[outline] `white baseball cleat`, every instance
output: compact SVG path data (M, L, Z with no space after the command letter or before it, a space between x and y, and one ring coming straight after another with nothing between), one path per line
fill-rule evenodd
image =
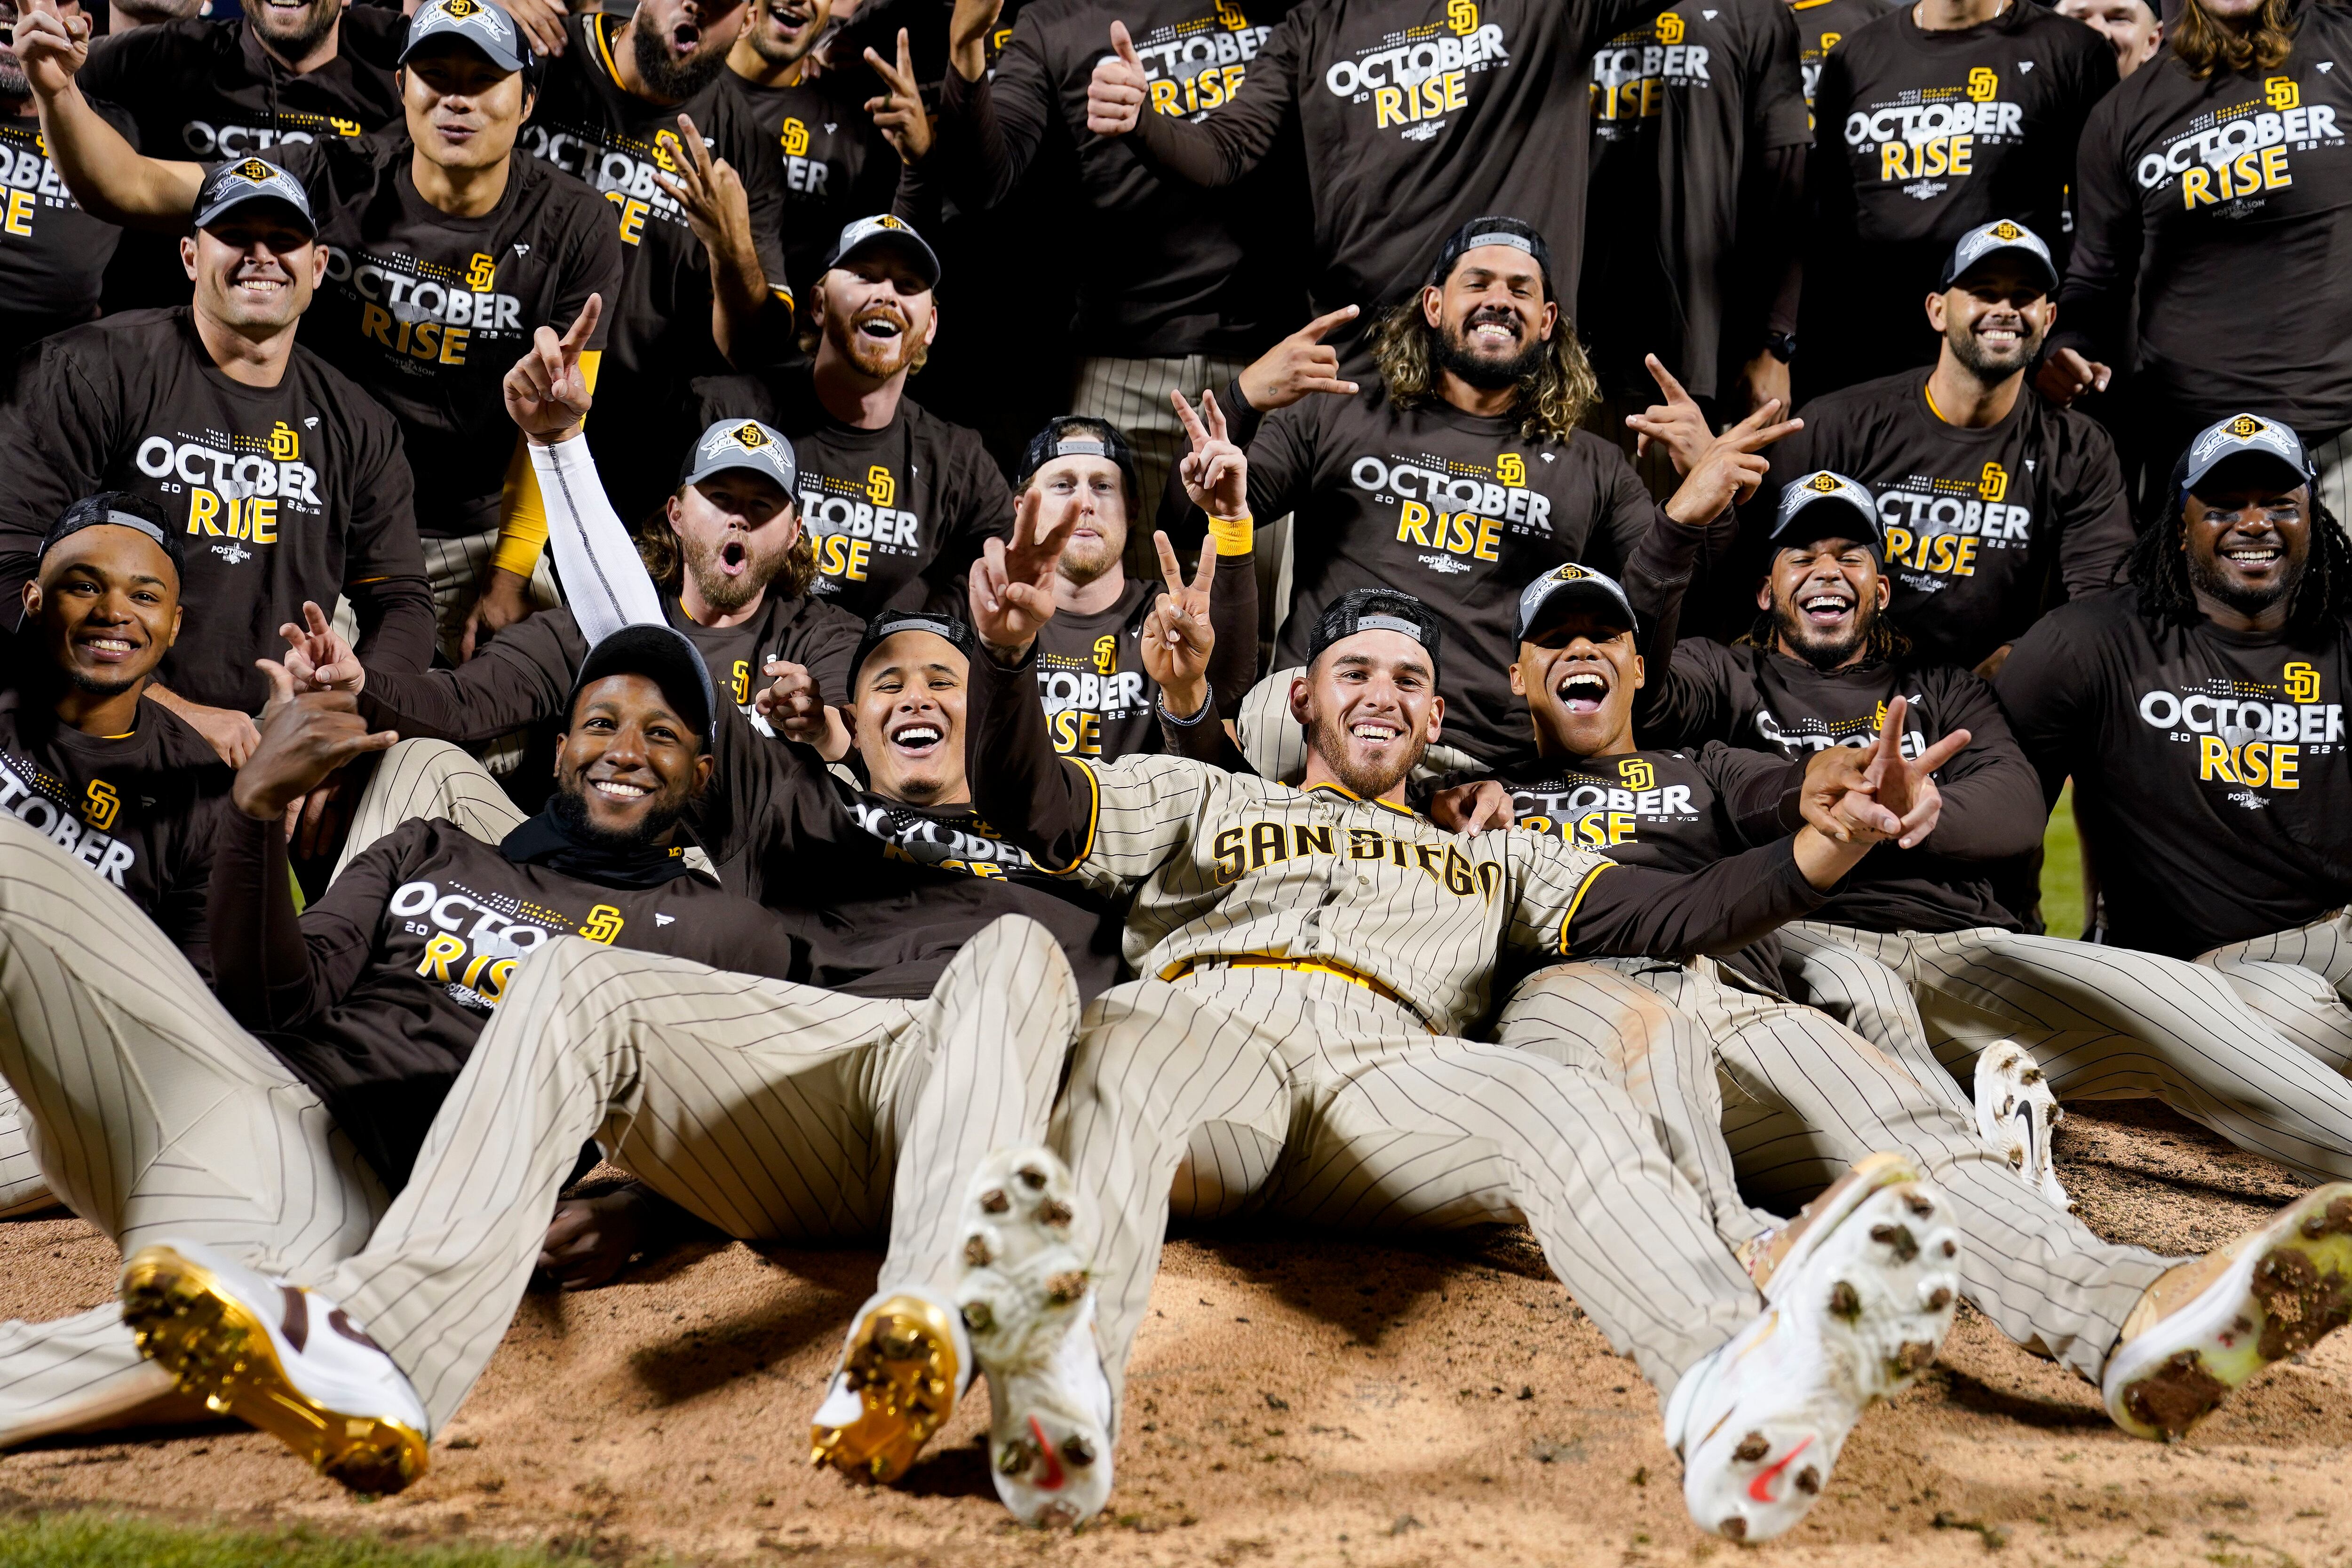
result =
M2175 1267L2151 1285L2129 1315L2100 1380L2106 1409L2118 1426L2137 1436L2167 1440L2183 1436L2236 1388L2266 1365L2302 1351L2352 1320L2352 1183L2337 1183L2315 1189L2221 1249Z
M1075 1525L1096 1514L1107 1501L1112 1486L1111 1394L1094 1334L1094 1298L1085 1258L1072 1240L1080 1198L1067 1167L1047 1149L999 1150L984 1160L967 1192L962 1225L964 1273L957 1291L961 1319L992 1391L991 1468L997 1492L1009 1510L1024 1523Z
M358 1492L386 1495L404 1489L425 1471L428 1419L415 1389L393 1361L332 1301L318 1293L259 1273L201 1243L173 1241L144 1247L126 1259L120 1286L124 1315L142 1353L170 1372L178 1389L276 1436L318 1470Z
M903 1476L928 1440L947 1422L972 1375L972 1351L950 1304L927 1289L877 1292L854 1317L838 1369L813 1421L811 1463L832 1466L853 1477L887 1484Z
M2062 1212L2078 1212L2056 1175L2053 1160L2051 1132L2063 1116L2034 1057L2023 1048L2006 1039L1995 1041L1979 1054L1973 1077L1976 1127L1986 1144L2007 1162L2021 1180Z
M1850 1431L1871 1403L1897 1392L1931 1363L1953 1321L1958 1288L1958 1235L1943 1197L1906 1162L1880 1154L1833 1204L1816 1203L1801 1237L1774 1275L1764 1312L1678 1381L1665 1410L1666 1436L1684 1459L1685 1503L1699 1527L1729 1539L1755 1542L1777 1538L1798 1523L1819 1499Z

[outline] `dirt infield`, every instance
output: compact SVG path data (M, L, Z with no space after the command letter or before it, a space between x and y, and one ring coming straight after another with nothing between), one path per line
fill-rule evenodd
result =
M1171 1245L1136 1358L1113 1516L1072 1538L1018 1530L995 1504L977 1439L984 1397L966 1408L899 1490L856 1488L806 1466L807 1421L850 1311L872 1286L877 1256L690 1246L595 1293L533 1297L422 1482L399 1498L364 1503L304 1471L268 1437L226 1426L136 1440L77 1440L0 1458L0 1505L125 1505L236 1524L292 1520L422 1538L550 1542L606 1560L950 1564L1639 1564L1746 1557L1794 1563L2216 1563L2227 1568L2352 1564L2352 1345L2340 1339L2259 1379L2186 1444L2136 1443L2107 1424L2089 1386L2009 1344L1969 1313L1923 1385L1864 1420L1812 1518L1786 1542L1739 1549L1689 1526L1653 1394L1553 1282L1523 1231L1497 1230L1391 1248L1266 1232L1217 1234ZM2074 1115L2058 1136L2063 1173L2101 1235L2185 1253L2224 1239L2299 1189L2292 1178L2150 1104ZM47 1317L108 1299L112 1250L77 1221L0 1226L0 1314Z

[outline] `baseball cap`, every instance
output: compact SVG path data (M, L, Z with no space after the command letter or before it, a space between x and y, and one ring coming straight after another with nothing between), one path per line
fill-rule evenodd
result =
M2282 424L2243 412L2210 426L2197 435L2176 465L2174 476L2177 495L2184 499L2224 464L2232 466L2232 477L2269 479L2290 489L2308 484L2316 471L2296 432Z
M1401 633L1421 644L1429 656L1434 676L1439 652L1440 633L1437 620L1424 603L1412 595L1396 590L1378 587L1351 589L1322 611L1310 642L1307 664L1311 668L1333 644L1363 631L1384 630Z
M1977 226L1964 234L1955 247L1941 275L1940 287L1948 290L1969 271L1990 256L2012 253L2023 259L2047 293L2056 291L2060 279L2045 242L2031 229L2012 220L2002 219Z
M587 652L563 709L567 724L583 691L594 682L617 675L641 675L653 679L688 723L694 726L706 752L715 745L716 696L707 664L699 651L683 634L664 624L632 624L605 637Z
M910 225L890 214L856 219L843 227L836 243L824 261L822 270L830 270L845 264L858 254L876 249L894 248L914 263L928 288L936 288L940 275L940 265L935 252Z
M1527 585L1519 597L1515 623L1514 642L1526 642L1530 633L1546 628L1553 620L1569 613L1580 610L1604 618L1629 630L1637 626L1636 616L1622 585L1612 578L1571 562L1547 572Z
M1874 545L1884 545L1884 528L1869 491L1856 480L1823 468L1802 476L1783 487L1769 542L1777 549L1791 548L1817 538L1833 536L1866 538ZM1857 520L1863 525L1859 533L1853 529ZM1801 515L1812 513L1801 523Z
M853 689L868 658L888 638L905 631L927 631L946 639L970 660L978 648L972 629L961 619L950 615L917 611L886 612L872 618L856 650L850 672Z
M740 468L761 474L779 485L797 504L797 465L793 445L773 428L753 418L722 419L708 426L681 464L680 487L695 484L720 471Z
M316 237L316 224L307 194L301 184L284 169L255 155L215 166L203 180L191 219L196 228L209 227L232 211L252 202L276 201L292 208L299 219L299 226L306 235Z
M1465 253L1473 248L1498 245L1517 248L1533 257L1541 270L1549 293L1553 274L1549 248L1541 233L1532 226L1517 218L1498 215L1476 217L1461 226L1448 237L1428 276L1428 286L1441 286Z
M395 63L404 65L425 43L438 37L457 37L471 45L501 71L523 72L532 58L510 16L494 0L426 0L409 20L405 42Z
M1131 447L1123 432L1107 421L1090 416L1065 415L1055 417L1028 443L1015 488L1024 489L1041 468L1059 458L1083 456L1105 458L1119 468L1131 497L1140 498L1140 489Z
M89 528L104 525L126 527L152 539L171 561L176 574L184 575L182 539L164 526L160 510L145 497L133 492L102 491L74 501L54 522L40 541L36 561L45 559L49 551L68 538Z

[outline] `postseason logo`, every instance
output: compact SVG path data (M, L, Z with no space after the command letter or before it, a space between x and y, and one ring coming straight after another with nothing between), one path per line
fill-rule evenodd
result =
M1958 87L1903 90L1895 102L1873 104L1852 111L1842 131L1848 147L1864 158L1876 155L1881 183L1913 182L1904 192L1924 201L1949 187L1936 176L1967 177L1974 174L1973 159L1979 142L2003 142L2022 137L2023 105L1999 98L1999 74L1990 67L1975 67Z
M2174 135L2139 159L2135 171L2139 187L2151 192L2178 180L2184 210L2231 201L2294 184L2292 153L2344 144L2334 106L2303 103L2300 84L2280 75L2265 80L2263 98L2198 116L2188 130Z
M2303 765L2311 755L2336 755L2347 737L2342 703L2324 701L2322 671L2306 661L2284 663L2276 685L2217 676L2181 690L2150 689L2140 698L2137 711L2145 724L2165 732L2169 740L2196 748L2200 782L2284 792L2301 788ZM2242 792L2227 798L2252 810L2270 805L2269 798Z
M1325 78L1326 89L1346 101L1373 106L1376 130L1398 129L1405 140L1428 141L1450 113L1468 107L1467 77L1510 64L1502 27L1482 21L1475 0L1447 0L1445 22L1424 25L1388 37L1329 66Z
M1274 29L1270 26L1251 24L1237 0L1219 0L1211 16L1160 26L1134 40L1134 47L1148 82L1150 106L1155 113L1188 116L1215 108L1234 97L1245 79L1247 64L1258 56Z

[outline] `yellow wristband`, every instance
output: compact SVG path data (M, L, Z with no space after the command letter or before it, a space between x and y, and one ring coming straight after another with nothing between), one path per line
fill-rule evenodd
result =
M1236 518L1224 518L1211 516L1208 520L1208 531L1221 556L1238 556L1253 554L1254 549L1254 521L1252 515L1246 512Z

